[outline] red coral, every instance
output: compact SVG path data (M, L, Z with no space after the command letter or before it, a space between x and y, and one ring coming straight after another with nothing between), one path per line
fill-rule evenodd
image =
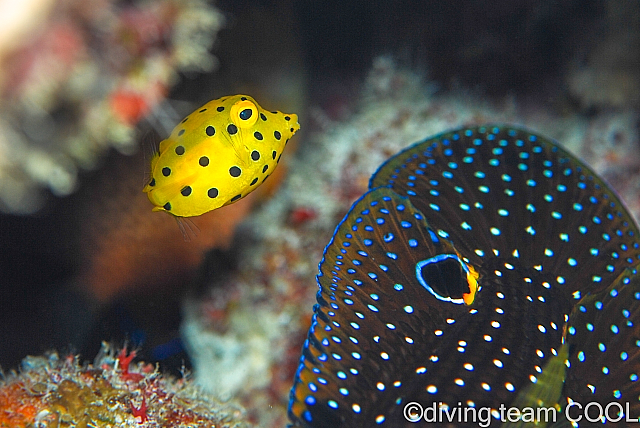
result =
M126 347L123 348L118 355L118 362L121 369L120 377L124 380L130 380L138 382L144 378L144 376L138 373L129 373L129 367L131 362L136 355L136 351L132 350L128 355Z
M148 417L147 412L147 406L146 401L144 395L142 398L142 402L139 408L136 408L133 403L133 402L130 403L133 416L137 418L140 417L140 419L139 423L141 424L147 421Z

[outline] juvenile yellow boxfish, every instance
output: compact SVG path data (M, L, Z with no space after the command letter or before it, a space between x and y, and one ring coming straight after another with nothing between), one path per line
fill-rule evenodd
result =
M640 416L640 292L638 228L614 192L583 163L551 141L521 129L490 125L453 130L414 145L387 160L370 179L369 191L356 202L336 229L319 265L317 302L290 396L289 415L295 427L410 427L435 422L434 426L571 426L566 415L576 420L573 426L591 426L581 409L591 402L611 405L609 417L634 420ZM552 409L555 418L544 419L537 413L514 423L502 410L514 406Z
M287 143L299 128L297 115L265 110L251 97L246 95L234 95L211 101L184 118L173 130L168 138L160 142L159 151L152 157L150 182L143 189L154 206L153 211L164 211L178 217L196 216L232 203L248 195L267 179L277 165Z

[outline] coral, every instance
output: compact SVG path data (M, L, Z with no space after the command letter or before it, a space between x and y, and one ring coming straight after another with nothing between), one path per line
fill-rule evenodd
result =
M186 378L177 380L163 376L152 365L141 362L131 365L135 352L128 354L126 348L120 350L117 354L111 346L103 343L103 348L93 364L79 364L77 358L72 355L62 358L56 352L40 357L28 357L23 361L21 373L13 373L0 383L0 427L107 427L111 426L130 427L216 427L237 428L250 427L244 420L244 413L239 406L216 402L193 386L192 382Z
M18 213L34 212L43 202L41 188L48 188L56 195L67 195L77 187L77 170L94 168L104 151L111 146L124 153L133 153L137 148L134 125L157 107L177 80L177 71L210 71L217 63L208 51L223 20L217 9L202 0L177 0L122 2L111 0L94 0L90 2L72 0L63 2L43 2L41 7L32 9L33 13L20 15L26 23L7 28L20 41L8 43L9 37L0 37L0 170L0 210Z
M412 143L454 127L486 122L507 122L529 127L556 139L593 166L597 173L606 177L619 192L637 219L640 214L640 207L637 189L640 182L640 162L639 137L633 123L638 120L638 113L632 110L604 113L587 117L576 113L561 115L545 105L535 105L509 96L499 103L487 103L468 91L438 92L421 74L400 68L391 57L381 57L376 59L359 98L352 100L347 107L350 113L345 120L335 121L317 107L309 112L316 132L303 141L281 191L251 216L246 231L253 238L240 248L237 273L228 278L212 282L210 290L204 297L187 302L183 333L194 367L197 382L216 395L224 397L233 396L242 402L252 420L264 427L282 426L285 421L289 389L310 321L311 310L317 290L314 279L324 246L328 243L334 229L355 199L365 191L370 176L385 159ZM245 371L237 370L238 363Z

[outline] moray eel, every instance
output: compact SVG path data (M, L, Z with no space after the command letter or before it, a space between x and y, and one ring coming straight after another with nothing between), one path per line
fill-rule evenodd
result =
M548 407L557 412L557 426L571 426L565 412L576 421L573 426L591 426L575 403L617 403L610 417L639 418L640 329L640 278L637 272L640 251L637 226L615 193L590 168L551 141L525 130L505 126L489 125L453 130L416 144L387 160L370 179L369 191L355 203L336 229L319 265L317 302L290 395L289 416L295 427L408 427L436 421L436 426L532 426L543 427L548 421L535 418L512 424L500 406ZM436 416L418 410L435 408Z

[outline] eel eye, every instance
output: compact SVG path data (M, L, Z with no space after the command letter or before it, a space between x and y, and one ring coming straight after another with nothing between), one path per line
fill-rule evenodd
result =
M472 266L464 262L458 254L440 254L431 258L421 261L416 264L416 277L422 286L439 300L446 301L456 304L462 304L471 305L475 299L476 294L479 290L479 286L477 281L479 275Z
M258 118L258 114L257 107L254 103L247 99L245 99L237 102L231 107L230 114L232 122L239 128L247 128L253 126Z

